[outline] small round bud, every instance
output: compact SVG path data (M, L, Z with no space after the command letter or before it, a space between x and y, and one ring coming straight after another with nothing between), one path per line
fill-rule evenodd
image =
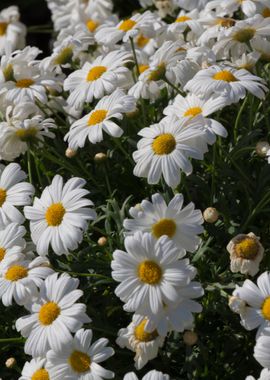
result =
M6 367L11 369L12 368L13 368L16 364L17 363L15 358L14 357L10 357L12 358L7 359L5 363Z
M256 145L256 153L261 157L265 157L267 153L267 152L270 148L270 146L268 142L266 141L259 141Z
M192 346L196 344L198 340L198 336L196 332L187 330L187 331L184 332L183 339L185 344L189 346Z
M71 158L73 158L77 153L77 151L70 148L67 148L65 153L66 157Z
M99 238L97 242L99 246L103 247L104 246L107 244L107 238L103 236Z
M127 118L133 119L134 118L138 116L139 114L139 109L137 108L133 111L129 112L125 114Z
M215 207L209 207L204 210L203 215L204 220L208 223L214 223L218 220L219 216L219 214Z
M240 314L244 312L246 307L246 305L245 301L236 296L231 296L228 303L231 310L235 313Z
M94 157L94 161L97 163L101 163L107 160L107 155L105 153L99 152L101 153L97 153Z

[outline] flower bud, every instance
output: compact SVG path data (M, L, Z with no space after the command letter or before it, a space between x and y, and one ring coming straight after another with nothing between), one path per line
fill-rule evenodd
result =
M219 216L219 214L215 207L209 207L204 210L203 215L204 220L208 223L214 223L218 220Z
M94 161L97 163L101 163L107 160L107 155L105 153L101 152L99 153L97 153L94 157Z
M65 153L66 157L71 158L73 158L77 153L77 151L70 148L67 148Z
M236 296L231 296L228 303L231 310L235 313L239 314L244 312L245 310L246 305L245 301Z
M259 141L256 145L256 153L261 157L265 157L267 153L267 152L270 148L270 146L268 142L266 141Z
M10 357L12 358L7 359L5 363L6 367L10 369L14 367L16 364L17 363L15 358L14 357Z
M184 343L189 346L192 346L196 344L198 340L198 336L196 332L187 330L187 331L184 332L183 337Z
M103 247L104 246L107 244L107 238L103 236L99 238L97 242L99 246Z

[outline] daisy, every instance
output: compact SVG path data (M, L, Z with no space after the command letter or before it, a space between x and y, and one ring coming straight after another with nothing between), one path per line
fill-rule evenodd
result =
M130 53L123 51L116 50L110 52L104 56L97 57L92 63L86 62L80 70L77 70L68 76L64 82L64 90L70 92L68 99L69 106L81 107L84 102L91 102L95 99L100 99L106 94L110 94L126 79L129 69L125 65L132 60Z
M254 233L251 232L247 234L240 234L236 236L229 242L227 246L227 250L230 255L231 264L230 268L233 273L239 272L243 274L249 274L254 277L258 272L260 263L263 259L264 249L262 245L260 244L259 239Z
M38 257L33 260L28 260L22 255L15 254L17 255L7 256L1 261L0 268L0 296L4 305L9 307L12 303L13 298L17 304L21 305L32 302L33 298L37 297L38 293L38 287L40 287L44 279L54 272L49 266L49 262L45 258Z
M265 367L270 370L270 336L268 335L262 335L257 339L256 344L254 348L254 356L257 361L261 364L261 366Z
M2 228L10 223L14 222L19 224L23 223L25 219L19 210L14 206L22 206L27 205L31 203L31 199L34 193L34 187L30 184L22 181L26 178L26 174L21 169L20 165L16 163L11 163L5 167L5 166L0 164L0 225Z
M167 236L163 236L157 240L153 238L151 234L145 233L137 232L132 236L125 237L125 247L127 252L119 250L114 251L111 265L112 269L112 276L114 280L121 283L115 290L115 294L125 303L124 309L127 311L135 311L140 312L145 315L149 313L159 313L162 309L164 304L170 304L175 302L178 298L177 287L187 285L190 281L190 276L196 270L189 265L189 259L179 260L179 251L172 241L171 242Z
M153 25L156 21L156 17L151 11L147 11L141 14L138 13L128 19L122 21L115 26L110 27L106 25L100 27L96 32L95 37L98 43L104 45L113 45L122 40L125 42L129 41L130 38L135 38L140 32L147 37L153 37L155 33Z
M0 11L0 56L5 54L5 48L7 43L12 51L23 48L25 44L26 29L25 25L18 21L20 17L19 11L17 6L11 6Z
M218 135L222 137L227 137L227 132L223 125L217 121L213 119L206 117L213 113L224 108L227 104L225 97L221 97L211 98L206 100L202 99L197 96L193 94L187 94L187 96L177 95L172 104L166 107L163 112L166 115L171 116L175 116L178 118L185 118L188 120L190 120L196 116L200 116L202 122L209 137L208 138L209 143L215 143L215 135Z
M56 272L48 277L41 285L38 299L33 303L29 307L31 314L19 318L16 322L16 329L27 339L24 347L25 353L36 357L45 355L50 348L56 351L61 351L66 347L70 345L72 341L71 333L77 331L85 323L91 322L90 318L86 315L86 307L84 304L75 302L84 294L81 290L77 289L79 283L78 279L71 278L66 272L58 277Z
M192 165L188 158L193 158L202 160L204 153L208 151L206 140L206 135L199 118L195 118L190 121L183 119L179 119L166 117L157 124L152 125L139 131L138 135L144 137L139 141L137 146L138 150L133 153L133 158L136 163L133 173L139 177L146 177L149 184L155 184L159 182L162 175L165 181L170 187L175 188L180 183L181 177L181 170L188 175L192 173Z
M7 107L6 116L7 122L0 122L0 158L8 161L12 161L19 156L27 151L29 147L29 144L35 144L40 148L44 142L44 137L53 138L56 136L50 130L56 127L53 119L44 119L35 103L27 102L23 102L13 107Z
M45 358L33 358L30 362L26 362L22 370L22 376L18 379L21 380L50 380L50 377L47 369L46 360Z
M171 23L168 27L168 32L173 34L177 33L180 34L184 32L189 28L194 34L199 36L203 31L203 29L199 21L197 21L199 14L198 9L194 9L190 12L186 12L182 10L180 12L173 23Z
M108 340L104 338L99 339L92 344L92 330L79 329L75 335L72 341L69 345L61 347L61 350L52 350L47 353L48 363L48 368L51 378L55 380L61 380L64 378L75 380L95 380L110 379L114 377L114 372L104 369L99 363L103 362L113 355L114 355L114 351L111 347L107 347Z
M268 272L265 272L259 276L257 280L257 286L249 280L245 280L242 287L238 287L234 290L233 295L245 301L248 306L244 310L244 312L240 314L241 318L241 324L248 330L258 328L257 337L266 333L270 331L270 276Z
M125 113L132 112L136 109L136 105L135 98L127 95L121 90L117 88L111 95L103 97L97 104L93 110L82 118L72 124L70 130L63 140L67 140L71 149L75 150L79 147L83 147L87 138L88 138L90 142L94 144L103 140L103 130L110 135L114 137L119 137L123 134L123 130L111 119L122 119Z
M254 50L260 54L260 59L263 61L270 62L270 41L269 41L266 39L258 38L254 38L251 42L251 46L253 50Z
M155 193L157 194L152 195L152 202L144 199L141 203L139 209L137 207L133 207L128 211L133 219L125 219L123 223L124 228L128 230L127 234L133 234L137 231L147 232L151 233L153 237L157 239L165 235L172 240L183 255L184 255L186 251L193 252L198 248L201 240L197 235L203 232L203 220L201 210L194 210L194 205L191 201L187 206L183 207L184 200L182 194L176 194L171 201L167 205L161 194Z
M247 91L258 98L263 99L267 90L267 88L263 79L250 73L245 69L237 70L228 66L220 67L215 65L200 71L188 82L184 88L185 91L189 91L199 96L207 99L211 96L224 96L228 101L228 103L236 103L245 97Z
M56 175L53 179L51 185L46 187L42 193L40 198L35 198L33 206L24 207L24 211L26 218L30 220L30 227L32 240L36 244L37 253L41 255L48 255L49 244L57 255L68 254L70 250L75 250L82 239L83 233L87 227L87 221L95 219L96 215L95 211L87 207L93 205L92 201L83 197L89 194L89 191L83 188L86 182L85 180L76 177L69 179L65 185L63 179L60 175Z
M145 331L145 325L148 320L145 319L137 326L132 322L125 328L119 330L118 335L116 342L121 348L127 348L132 351L136 353L134 358L135 364L135 368L138 370L142 369L147 363L149 361L157 357L159 348L163 346L165 338L158 335L157 331L149 333Z
M176 0L177 5L181 8L182 8L186 10L193 10L195 9L202 10L210 0Z
M164 374L161 372L155 370L151 370L141 379L144 380L170 380L169 375ZM135 373L133 372L129 372L124 376L123 380L139 380Z
M26 229L22 226L19 225L15 223L10 223L10 224L0 231L0 263L5 258L13 256L15 254L20 254L25 247L26 247L26 243L23 237L26 233Z

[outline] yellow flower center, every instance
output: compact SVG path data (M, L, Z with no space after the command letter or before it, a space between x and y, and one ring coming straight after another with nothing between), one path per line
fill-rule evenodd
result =
M251 260L255 259L257 255L259 250L259 246L257 240L251 237L246 236L248 237L243 238L240 242L236 243L235 248L235 252L238 257L245 259Z
M162 270L160 266L156 263L155 262L150 260L146 260L146 261L141 262L138 267L138 276L141 281L148 284L153 285L158 284L160 281L162 277Z
M27 88L34 84L34 81L33 80L29 78L24 78L26 79L23 79L16 81L16 87L23 88Z
M138 46L138 47L142 48L149 42L150 38L145 37L144 35L140 34L137 38L136 42Z
M63 203L55 203L48 207L48 208L45 215L46 220L48 224L48 226L58 226L61 224L66 211L62 204Z
M88 29L90 32L94 32L98 26L100 24L91 19L89 19L86 23L86 25Z
M50 325L56 320L59 315L61 311L60 307L54 302L48 302L41 307L39 313L39 320L41 324L46 326Z
M199 107L192 107L188 109L184 114L185 117L189 117L191 118L196 116L202 113L202 109Z
M191 18L187 16L182 16L178 17L175 21L175 22L180 23L190 20L191 20Z
M69 363L73 370L78 373L82 373L87 372L90 368L91 361L90 356L85 353L78 351L74 351L70 356L68 360Z
M2 188L0 188L0 207L2 207L2 206L6 200L7 194L6 190Z
M6 249L2 247L0 247L0 263L2 261L6 253Z
M87 77L87 81L94 81L100 78L107 70L108 69L104 66L96 66L89 70Z
M266 18L270 17L270 8L267 7L263 9L262 14L263 17Z
M163 78L165 74L166 70L165 64L160 64L157 68L150 73L148 79L152 81L157 81Z
M126 32L132 29L136 24L136 22L135 21L131 19L127 19L127 20L122 21L120 25L118 27L119 30Z
M139 325L135 327L134 332L134 334L137 340L138 340L141 342L149 342L155 340L158 335L157 331L155 329L154 331L150 333L145 331L145 326L147 322L147 321L145 318Z
M46 369L40 369L36 371L34 371L36 372L32 375L31 380L50 380L48 372Z
M170 219L165 218L160 220L152 226L152 232L155 237L158 238L164 235L166 235L171 238L175 235L176 229L176 223L171 219Z
M236 41L241 42L239 43L244 43L248 42L253 38L256 31L255 29L251 28L248 28L240 30L233 35L233 39Z
M17 281L28 276L28 270L24 267L20 265L13 265L15 266L11 266L7 271L5 275L5 279L11 281Z
M10 64L6 66L3 70L3 74L5 78L6 81L8 81L13 79L13 66Z
M176 141L173 135L169 133L164 133L166 134L162 134L155 138L152 144L153 151L158 155L170 154L175 148L176 146Z
M227 28L232 27L235 23L236 22L232 19L228 18L220 18L216 20L216 25L219 25L225 28Z
M100 109L102 110L97 110L91 113L91 114L88 120L88 126L92 126L100 123L105 120L108 111L104 110Z
M33 127L31 127L26 129L22 128L17 130L15 134L21 141L25 142L29 142L33 141L36 136L37 132L38 132L37 128Z
M146 65L143 64L139 65L139 72L140 74L147 70L149 67L149 65Z
M267 297L264 301L262 305L261 310L262 314L265 319L270 320L270 297Z
M214 73L213 79L216 80L221 80L227 82L232 82L237 81L236 77L229 71L225 70L221 71L220 71L215 74Z
M62 65L67 63L70 62L71 58L72 58L73 52L72 48L68 46L61 50L61 51L54 60L54 64L58 65Z
M0 22L0 36L2 36L6 34L7 26L8 28L8 23L4 22Z

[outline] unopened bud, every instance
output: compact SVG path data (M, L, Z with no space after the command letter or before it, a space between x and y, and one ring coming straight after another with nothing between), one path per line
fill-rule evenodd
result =
M106 245L107 243L107 238L103 236L99 238L97 242L100 247L101 245L101 247Z
M231 310L235 313L240 314L244 313L246 306L246 305L245 301L240 298L236 296L231 296L228 303Z
M209 207L204 210L203 215L204 220L208 223L214 223L218 220L219 216L219 214L215 207Z
M139 110L137 107L134 111L126 113L126 115L125 113L126 117L131 119L137 117L139 114Z
M71 158L73 158L77 153L77 151L70 148L67 148L65 153L66 157Z
M94 161L98 163L101 163L107 160L107 155L105 153L99 152L101 153L97 153L94 157Z
M187 330L187 331L184 332L183 339L185 344L189 346L192 346L196 344L198 340L198 336L196 332Z
M267 152L270 148L270 146L268 142L266 141L259 141L256 145L256 150L257 154L261 157L265 157L267 153Z
M5 363L6 367L10 369L14 367L16 364L17 363L15 358L14 357L10 357L12 358L7 359Z

